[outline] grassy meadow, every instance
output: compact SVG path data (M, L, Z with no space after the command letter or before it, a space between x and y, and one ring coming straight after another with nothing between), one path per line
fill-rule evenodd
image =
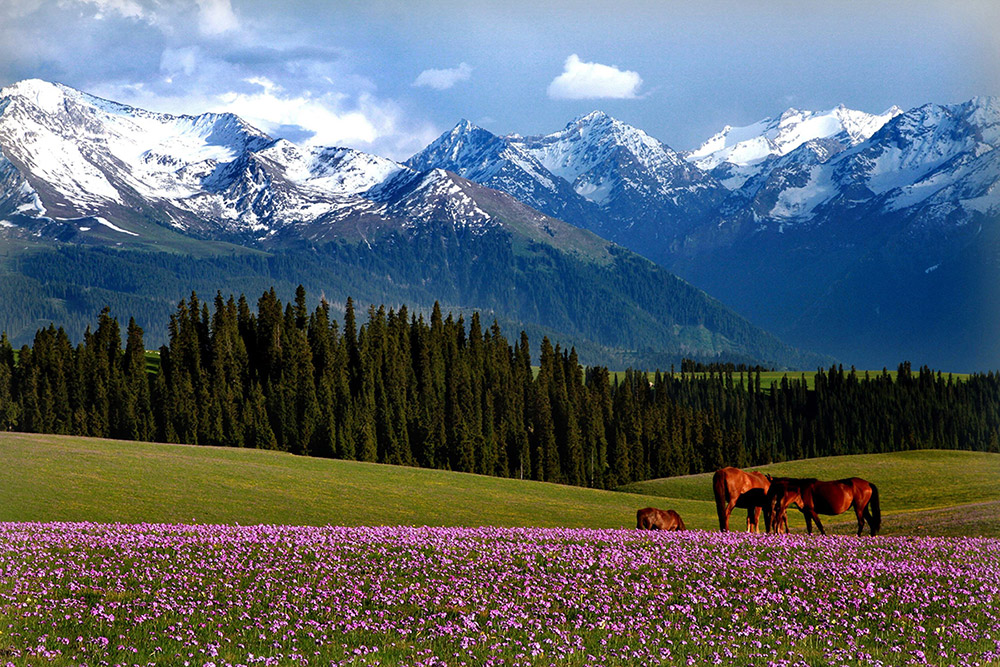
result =
M0 579L0 656L6 665L179 664L231 667L259 664L544 666L755 664L831 665L864 664L984 665L999 661L996 569L1000 540L975 537L998 534L1000 455L929 451L797 461L763 468L776 474L835 478L857 473L880 485L886 538L759 536L717 532L710 474L653 480L613 492L432 470L298 457L275 452L130 442L63 436L2 433L0 447ZM599 529L633 527L635 508L647 505L676 508L695 531L675 534ZM830 522L834 532L849 532L852 519ZM908 533L968 535L962 538L910 537Z
M0 448L0 521L61 521L342 525L520 526L609 528L634 527L635 510L662 499L573 487L416 468L302 457L268 451L130 442L66 436L1 433ZM703 502L678 500L677 510L687 515L704 513Z
M836 479L854 476L863 478L877 485L880 492L884 534L947 535L1000 535L1000 454L961 451L917 450L885 454L840 456L786 462L752 469L778 476ZM711 473L645 481L629 485L627 491L712 504ZM838 517L821 517L825 526L831 526L834 532L849 532L857 525L851 511ZM804 520L799 512L793 510L789 512L790 530L804 530ZM736 510L739 525L746 513Z
M64 521L322 525L533 526L541 527L606 528L633 527L635 510L649 505L678 510L690 529L717 529L710 473L635 483L617 492L425 469L293 456L277 452L107 440L69 436L2 433L0 443L0 521ZM879 455L846 456L790 462L757 468L776 475L813 476L829 479L858 475L879 485L886 534L955 535L1000 535L1000 454L925 450ZM823 521L835 532L850 532L855 518L850 513ZM800 513L789 513L792 531L805 529ZM735 525L741 525L745 515L737 510Z

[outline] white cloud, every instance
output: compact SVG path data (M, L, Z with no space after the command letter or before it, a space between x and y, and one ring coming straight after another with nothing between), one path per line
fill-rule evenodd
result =
M99 13L95 17L99 19L103 18L103 14L110 13L116 13L126 18L139 19L147 18L147 14L136 0L82 0L83 4L95 5Z
M219 35L239 28L239 22L232 8L230 0L196 0L199 7L199 28L204 35Z
M597 63L581 61L577 54L572 54L565 61L563 73L556 77L548 87L548 96L554 99L588 99L603 98L630 99L638 97L638 93L643 81L637 72L620 70L616 67Z
M217 112L232 112L268 133L274 133L288 127L300 128L313 136L303 143L318 146L349 146L395 159L405 159L422 148L438 135L438 130L428 125L414 125L394 102L377 98L365 92L354 98L336 93L316 95L308 91L291 94L266 78L253 78L246 81L261 89L253 92L229 92L219 96L209 110Z
M338 109L342 102L339 96L312 97L309 93L298 95L286 95L279 89L262 87L262 91L250 93L229 92L219 96L219 102L211 111L235 113L252 124L266 131L283 126L298 126L315 133L309 143L330 146L348 144L369 144L375 141L380 133L374 122L368 119L361 109L345 110Z
M457 67L448 69L428 69L421 72L414 81L412 85L429 87L438 90L444 90L450 88L460 81L469 80L473 68L463 61Z

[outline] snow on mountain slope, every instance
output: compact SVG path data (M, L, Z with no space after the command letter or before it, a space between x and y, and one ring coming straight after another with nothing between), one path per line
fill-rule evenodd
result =
M521 147L554 174L571 183L578 194L598 204L606 205L618 189L651 189L668 196L678 186L687 186L699 180L701 174L687 165L681 156L657 139L600 111L594 111L573 121L560 131L549 135L530 137L512 136L508 138L513 144ZM633 164L648 177L643 184L610 166L616 163L620 163L624 159Z
M451 224L457 229L483 230L500 224L476 203L485 196L482 189L437 168L419 172L397 162L347 148L309 148L270 138L231 114L207 114L191 117L154 113L103 100L61 85L31 79L0 90L0 215L5 229L18 228L67 238L103 227L124 236L140 236L142 226L151 222L206 236L261 243L301 235L318 240L383 228L413 228L426 224ZM496 171L514 177L517 169L532 170L530 188L536 179L555 183L531 157L509 148L510 169ZM463 129L477 139L471 125Z
M94 215L121 221L121 213L151 205L175 228L205 232L216 226L228 232L268 233L285 224L313 220L348 207L371 208L371 203L356 196L406 168L396 162L345 148L304 149L285 141L275 141L230 113L177 116L150 112L104 100L58 84L29 79L0 90L0 187L0 216L12 214L47 220L74 220Z
M191 165L208 165L231 160L244 151L263 147L271 140L232 114L206 114L196 117L155 114L97 98L61 85L30 79L0 90L4 106L0 121L0 135L13 158L30 165L33 172L51 183L66 182L68 195L120 201L120 195L105 173L111 170L128 175L127 184L145 197L177 197L191 194L197 190L198 170L182 169Z
M974 214L993 215L1000 213L1000 163L996 150L1000 145L1000 105L996 98L976 98L960 105L926 105L895 116L869 138L826 159L808 142L786 155L770 158L733 194L738 200L748 202L757 216L760 228L768 225L768 220L817 223L850 220L860 216L871 219L903 212L919 227L962 225Z
M881 114L870 114L860 111L852 110L841 105L831 110L815 112L789 108L777 119L765 119L744 127L727 126L695 150L687 154L686 158L703 170L711 170L725 162L743 166L753 164L773 155L785 155L808 141L829 138L844 132L851 146L867 140L887 122L902 112L896 105Z
M450 131L442 135L422 151L410 158L405 164L420 171L437 168L447 169L469 180L493 186L504 185L511 189L525 188L528 181L546 190L555 192L557 187L551 173L520 146L471 123L464 119Z
M855 182L860 181L875 194L882 194L898 189L903 192L894 196L893 208L900 208L914 204L958 177L964 163L1000 147L1000 104L996 98L975 98L967 103L956 105L925 105L909 111L895 119L872 141L845 156L841 170Z
M175 116L149 112L97 98L61 85L31 79L0 90L0 218L15 226L20 219L52 222L102 218L129 232L131 220L168 224L191 233L245 235L258 241L294 225L332 223L361 217L404 226L445 219L458 228L486 228L494 222L479 204L484 194L470 190L466 179L503 192L549 216L599 232L603 236L657 256L674 251L690 238L723 238L713 231L729 221L750 221L751 228L852 219L858 215L921 211L926 220L961 219L997 211L997 159L993 152L1000 141L1000 110L996 98L977 98L957 106L928 105L902 113L895 107L880 115L839 108L821 112L788 110L779 118L721 132L691 154L682 155L646 133L600 112L587 113L551 135L499 137L464 120L404 164L346 148L310 148L271 138L230 114Z
M304 148L285 140L279 140L256 154L283 167L286 178L297 184L330 195L358 195L407 168L395 161L343 147L318 147Z
M445 169L474 182L506 193L548 215L585 227L589 226L597 215L596 207L577 194L566 180L552 173L518 142L508 137L500 137L464 120L405 162L407 166L418 171Z

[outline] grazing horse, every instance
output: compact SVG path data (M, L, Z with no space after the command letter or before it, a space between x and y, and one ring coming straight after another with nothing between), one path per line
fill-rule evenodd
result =
M672 509L664 511L656 508L649 507L637 510L637 529L648 530L681 531L686 529L683 521L678 513Z
M753 471L747 472L734 467L726 467L716 471L713 478L713 487L720 528L722 532L729 531L729 517L735 507L747 509L747 531L757 533L760 514L770 485L769 477L761 473Z
M774 480L767 496L767 505L771 520L771 528L784 517L790 503L796 503L804 515L808 533L812 534L812 522L815 522L821 534L826 535L818 514L838 515L853 507L858 521L857 535L861 536L866 520L872 536L877 535L881 525L881 515L878 489L875 485L859 478L854 477L833 481L821 481L814 479L792 479Z
M800 491L803 486L818 481L816 478L769 477L771 483L765 499L763 510L765 522L765 530L769 533L780 533L783 525L784 533L788 533L787 522L787 508L794 503L801 509L802 505Z

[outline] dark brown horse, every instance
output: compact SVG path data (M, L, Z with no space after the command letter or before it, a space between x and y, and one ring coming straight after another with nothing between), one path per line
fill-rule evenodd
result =
M789 505L795 502L804 515L808 533L812 534L812 522L815 522L821 534L826 534L818 515L838 515L853 507L858 521L857 536L862 534L865 522L867 522L872 536L877 535L881 525L881 515L878 490L875 485L859 478L854 477L833 481L821 481L814 479L778 479L773 482L767 496L767 510L770 517L769 528L773 530L778 522L784 518Z
M637 511L637 529L650 530L677 531L681 531L685 530L685 525L679 514L673 510L661 510L656 508L648 507Z
M757 532L760 514L770 485L770 480L766 475L753 471L744 471L734 467L725 467L715 472L713 479L713 487L720 528L722 532L729 531L729 518L734 508L747 508L747 531Z
M771 482L770 487L766 496L763 511L765 522L765 528L768 533L780 533L783 524L784 532L788 533L787 522L787 510L790 505L795 504L801 509L802 505L800 494L801 489L806 485L818 481L816 478L802 478L774 477L768 476Z

